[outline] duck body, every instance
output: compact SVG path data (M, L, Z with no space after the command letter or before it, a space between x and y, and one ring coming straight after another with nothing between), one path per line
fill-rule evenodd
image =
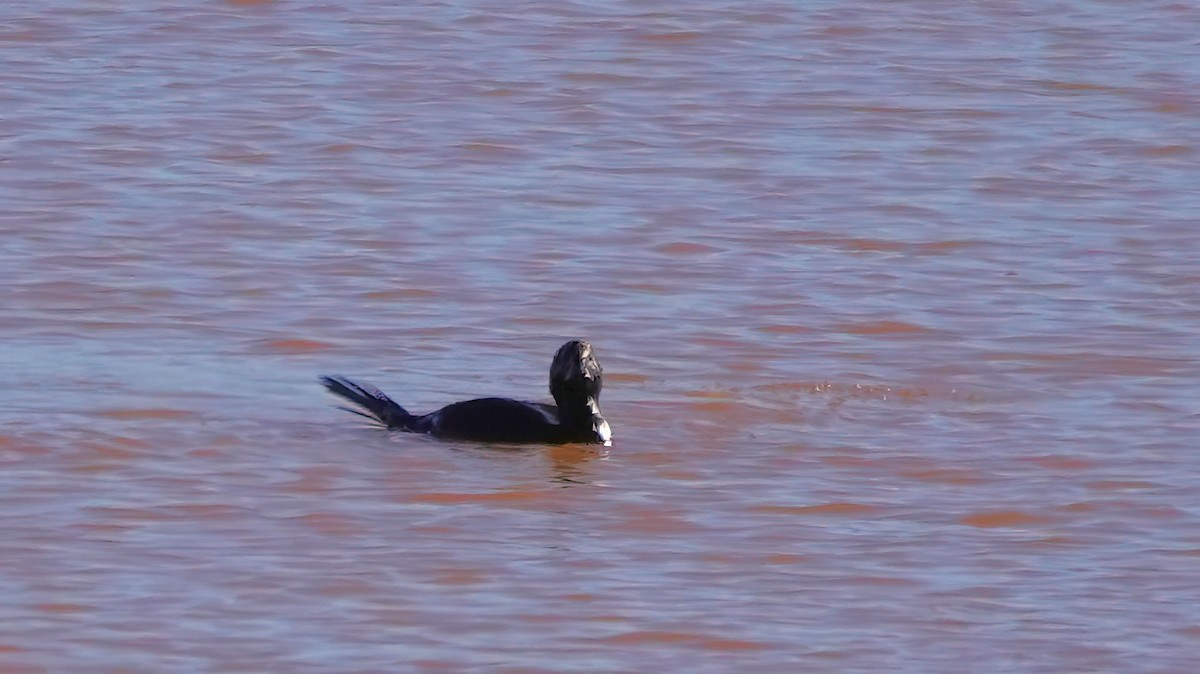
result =
M555 405L493 397L457 402L425 415L413 415L377 388L356 383L344 377L325 376L320 379L327 390L356 405L348 410L377 422L389 429L428 434L443 439L487 442L557 444L579 443L611 445L611 430L599 408L599 398L602 387L602 369L589 343L574 339L560 347L553 360L550 372L550 391L555 400Z

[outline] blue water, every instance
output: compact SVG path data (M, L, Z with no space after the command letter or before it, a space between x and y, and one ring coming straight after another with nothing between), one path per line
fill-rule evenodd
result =
M0 356L0 556L0 671L231 671L1146 672L1191 671L1200 636L1195 439L1200 436L1200 227L1198 15L1174 2L995 5L858 3L359 3L297 2L8 2L0 10ZM602 403L617 440L611 449L463 446L365 428L320 391L317 375L340 373L375 383L417 412L481 394L546 400L546 370L555 348L575 336L593 342L608 375Z

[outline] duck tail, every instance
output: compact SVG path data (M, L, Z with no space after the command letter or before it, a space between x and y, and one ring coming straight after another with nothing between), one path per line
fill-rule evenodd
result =
M417 417L411 414L400 405L392 400L380 390L370 385L360 385L346 378L338 376L321 376L320 381L328 391L356 405L359 409L348 407L340 408L379 423L391 430L408 430Z

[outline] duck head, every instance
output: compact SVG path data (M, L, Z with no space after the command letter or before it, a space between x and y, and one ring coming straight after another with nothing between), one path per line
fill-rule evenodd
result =
M611 431L600 410L599 399L602 388L602 369L589 343L581 340L572 340L561 346L554 356L550 371L549 388L559 409L560 421L564 425L588 428L594 437L592 441L611 446Z

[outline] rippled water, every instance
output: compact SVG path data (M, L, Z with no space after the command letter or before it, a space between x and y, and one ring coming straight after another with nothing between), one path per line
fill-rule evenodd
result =
M5 387L0 400L0 672L152 672L1191 672L1200 649L1200 465L1200 196L1200 13L1191 3L581 2L11 2L0 8L0 322ZM314 378L332 372L371 380L417 412L477 394L541 398L553 349L574 336L590 338L607 370L604 410L616 434L612 449L458 446L368 429L331 405Z

